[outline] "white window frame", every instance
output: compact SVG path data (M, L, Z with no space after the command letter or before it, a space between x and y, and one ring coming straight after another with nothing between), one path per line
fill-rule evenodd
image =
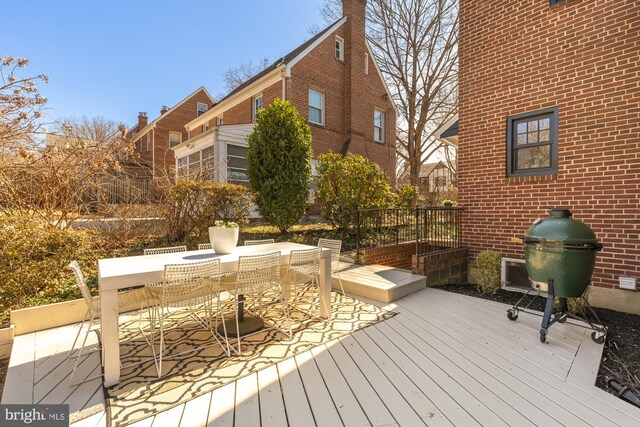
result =
M325 104L326 106L325 99L325 93L318 89L312 87L308 89L308 121L315 124L325 126L325 109L326 111ZM321 94L321 105L320 110L321 118L321 122L316 122L311 120L309 112L310 108L318 109L318 107L310 105L310 92L312 91Z
M173 147L178 145L182 143L182 132L176 131L169 131L169 147ZM174 135L179 135L179 140L176 145L172 145L172 141L171 136Z
M252 122L255 122L257 115L258 110L264 108L264 98L262 93L253 96L252 99ZM256 108L256 102L261 99L261 105L260 109Z
M217 117L216 120L216 126L220 126L224 125L224 118L222 114L221 116Z
M208 122L202 125L202 131L205 132L209 130L210 126L209 127L209 122Z
M241 159L246 159L246 150L245 153L245 157L241 157L236 155L230 154L229 153L228 147L231 146L239 147L247 150L248 147L244 145L231 143L227 143L227 152L226 156L227 164L227 174L226 183L232 183L230 177L231 173L230 172L231 168L229 158L231 157ZM247 169L237 168L233 168L238 170L243 171L247 174L247 178L248 180L248 176ZM247 187L249 188L251 186L247 180ZM234 182L237 184L239 182ZM238 184L241 185L243 184Z
M369 57L368 53L365 53L364 74L365 73L367 76L369 73Z
M336 34L335 39L335 55L336 59L340 61L344 61L344 39Z
M197 102L196 113L197 116L199 116L205 113L208 109L208 108L207 104L199 102ZM202 111L201 112L200 106L204 106L204 110Z
M374 141L380 143L384 143L385 141L385 122L386 116L385 111L378 108L374 108L374 133L373 137ZM377 139L377 134L376 130L378 129L378 126L376 126L375 119L376 113L380 113L381 115L381 120L380 133L381 139Z

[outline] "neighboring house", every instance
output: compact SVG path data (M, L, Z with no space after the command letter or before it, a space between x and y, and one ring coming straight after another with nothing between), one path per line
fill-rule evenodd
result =
M343 17L234 90L205 113L185 125L190 138L174 148L177 161L178 176L203 175L214 181L247 184L246 138L252 131L256 112L278 98L289 100L310 125L313 139L312 146L315 157L330 150L343 153L351 152L363 155L379 165L389 176L393 183L395 175L395 135L396 111L388 90L365 37L365 0L343 0Z
M624 311L640 312L640 292L620 290L621 282L631 287L640 274L640 43L637 30L640 4L637 0L569 1L542 0L481 2L470 0L460 0L458 179L459 202L464 207L462 240L474 255L485 249L499 250L504 257L523 259L523 246L509 241L512 236L522 236L535 219L546 217L548 207L567 206L575 216L593 228L605 249L598 254L590 297L594 304Z
M428 163L421 165L419 176L419 186L420 194L424 196L431 196L435 193L443 193L452 190L455 186L455 174L446 163L442 161ZM407 184L410 182L408 169L400 176L399 181Z
M175 159L172 148L180 144L187 139L188 135L185 129L186 124L207 111L214 103L213 99L204 87L200 87L171 108L163 106L158 117L149 124L146 112L141 112L138 117L138 123L129 129L126 135L135 145L135 150L139 155L141 160L151 166L154 177L171 176L175 168Z

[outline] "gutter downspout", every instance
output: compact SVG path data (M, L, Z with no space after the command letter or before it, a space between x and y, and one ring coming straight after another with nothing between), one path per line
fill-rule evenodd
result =
M290 70L284 62L283 61L278 65L282 67L280 71L280 72L282 79L282 101L286 100L286 80L291 77L290 76Z
M155 179L155 165L156 167L155 160L155 125L152 129L152 174Z

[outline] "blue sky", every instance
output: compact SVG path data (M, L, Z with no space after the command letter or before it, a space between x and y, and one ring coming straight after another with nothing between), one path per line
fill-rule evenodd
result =
M46 74L50 79L49 85L41 85L41 91L49 100L49 113L53 118L101 116L131 125L136 123L138 111L147 111L151 119L157 116L162 105L172 106L203 84L213 96L223 90L222 74L229 68L251 60L256 61L265 56L274 61L310 37L308 29L312 24L324 25L319 11L322 0L210 0L154 1L68 0L50 1L11 1L1 7L4 17L0 31L0 55L23 56L30 59L29 74Z

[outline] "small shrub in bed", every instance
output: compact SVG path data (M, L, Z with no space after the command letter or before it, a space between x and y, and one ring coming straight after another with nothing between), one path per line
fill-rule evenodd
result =
M246 218L250 215L253 202L253 198L249 190L245 186L205 181L180 180L170 188L166 204L167 210L166 216L167 220L167 238L169 242L181 242L193 235L204 237L208 232L208 227L212 226L216 220L239 222Z
M494 294L500 287L501 282L500 279L501 259L502 257L500 253L495 251L481 251L476 257L470 271L470 282L478 287L480 291L486 294Z

